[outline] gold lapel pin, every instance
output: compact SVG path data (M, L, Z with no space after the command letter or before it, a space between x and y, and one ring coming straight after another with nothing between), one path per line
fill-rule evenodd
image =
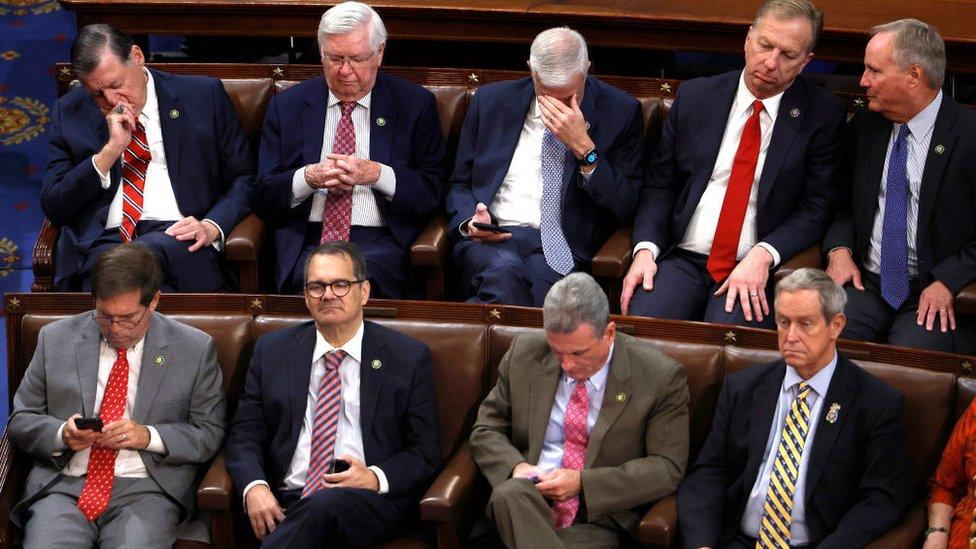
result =
M618 392L615 397L617 402L623 402L625 401L627 397L625 393L621 392Z
M173 119L177 119L180 115L180 111L176 109L173 109L169 111L169 117Z
M157 366L161 366L165 363L165 358L161 355L157 355L154 359L154 364Z
M830 405L830 406L825 418L828 423L832 424L836 423L839 417L839 412L842 406L838 403L834 403Z
M934 151L936 155L943 155L946 149L945 146L941 144L937 144L934 148Z
M789 115L793 118L798 118L800 115L800 109L796 108L792 108L789 112Z
M380 369L382 365L382 362L378 359L373 359L371 363L371 367L374 369Z
M383 117L379 117L377 118L376 119L376 124L381 127L386 125L387 120Z

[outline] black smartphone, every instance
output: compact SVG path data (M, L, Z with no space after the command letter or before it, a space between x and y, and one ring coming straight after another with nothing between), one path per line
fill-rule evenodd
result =
M331 463L328 470L329 474L333 474L340 473L347 471L350 467L349 463L343 460L339 459L334 459Z
M534 484L537 484L541 482L541 480L539 476L532 476L527 478Z
M88 418L83 417L75 419L76 428L80 430L90 430L98 432L101 432L103 428L103 420L98 417Z
M511 233L508 229L501 227L497 225L477 222L472 222L473 226L478 229L495 233Z

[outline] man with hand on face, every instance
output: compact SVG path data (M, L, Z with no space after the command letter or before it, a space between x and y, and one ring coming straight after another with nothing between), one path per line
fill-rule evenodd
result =
M617 332L610 319L607 298L593 278L585 273L573 273L554 284L546 297L543 311L545 334L518 335L499 365L498 382L481 406L470 439L473 457L493 488L487 512L506 547L614 547L634 538L639 520L652 502L675 491L683 474L688 454L688 390L682 366L647 343Z
M446 149L433 95L422 86L379 72L385 49L387 33L381 18L371 7L358 2L342 2L324 13L317 32L325 77L309 79L273 97L263 125L254 207L275 230L277 289L283 293L301 292L305 259L321 242L345 239L356 244L364 254L374 297L404 298L408 287L409 248L442 205L446 173Z
M35 354L16 393L7 430L13 443L33 458L34 464L26 483L24 497L10 515L14 523L25 528L25 548L72 547L135 547L172 548L177 536L208 541L205 533L184 528L194 511L199 467L215 455L223 440L225 405L215 344L207 334L156 313L162 276L151 253L139 245L123 244L101 255L91 272L95 310L54 322L40 329Z
M58 100L54 110L49 162L42 187L41 204L43 211L61 230L55 258L55 289L62 291L90 289L90 272L100 254L122 242L137 241L152 251L164 272L164 291L211 292L224 288L220 251L229 232L248 214L253 172L248 146L232 104L218 79L173 75L145 67L143 51L127 36L108 25L99 24L82 27L71 47L71 70L82 84Z
M306 265L305 303L314 320L258 338L228 440L227 465L252 527L263 547L298 548L364 546L380 543L398 535L417 514L418 501L441 463L437 425L437 411L430 351L423 343L362 318L371 288L363 258L353 243L337 241L322 244L310 255Z
M643 119L640 105L635 98L587 74L590 64L583 36L563 26L541 32L531 44L529 62L531 78L480 86L469 108L461 132L456 161L447 200L450 234L457 241L452 252L460 273L462 291L469 301L540 306L550 286L569 272L587 269L594 253L619 226L630 221L643 176Z
M865 52L865 68L861 81L868 97L868 112L860 111L851 124L849 191L823 243L829 259L827 273L839 284L848 286L847 324L842 337L964 354L976 353L976 330L971 319L955 316L954 299L960 290L976 279L976 131L976 113L958 104L941 90L946 62L943 40L932 26L910 18L875 27Z
M621 307L623 314L772 327L770 269L818 242L828 225L836 193L835 180L842 155L844 109L832 95L798 75L813 57L813 50L822 26L822 12L807 0L769 0L761 6L745 40L745 70L690 81L681 84L655 149L637 210L633 232L634 258L622 286Z
M845 549L865 546L895 526L909 501L908 462L903 419L903 394L837 353L836 342L844 326L845 292L822 271L806 268L794 271L777 284L775 314L781 360L725 376L712 427L698 458L678 490L678 516L684 548L767 548L808 547Z

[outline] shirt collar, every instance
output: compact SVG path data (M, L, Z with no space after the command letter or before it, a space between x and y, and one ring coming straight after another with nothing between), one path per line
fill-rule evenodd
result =
M943 93L941 89L935 98L920 112L907 122L912 135L916 141L925 139L933 129L943 98ZM894 124L893 131L895 136L900 130L901 124Z
M608 376L610 363L613 356L614 346L612 342L607 358L600 369L592 376L587 381L588 389L592 389L598 391L603 390ZM563 372L561 375L563 383L574 383L576 380L570 377Z
M737 116L747 116L751 115L751 106L757 99L748 89L744 83L744 70L740 77L733 107L733 114ZM765 111L772 121L775 122L781 101L785 90L784 91L765 99L761 100Z
M833 374L836 368L838 357L836 350L833 358L825 367L807 381L809 385L818 396L822 398L826 395ZM786 372L783 382L782 390L790 390L794 386L803 381L803 379L792 366L787 365Z
M143 126L147 126L149 122L157 122L159 115L158 99L152 74L145 66L143 70L147 77L147 88L146 101L139 118L143 122Z
M538 101L537 97L533 96L532 102L530 106L528 117L532 119L541 119L541 112Z
M369 110L371 105L371 90L363 97L356 102L357 105ZM327 107L330 108L337 105L340 101L338 97L335 96L331 90L328 93Z
M131 347L126 350L128 351L137 352L141 352L144 346L146 335L145 335ZM111 349L113 352L116 351L116 348L112 347L104 336L100 336L101 345L107 349Z
M312 353L313 362L317 361L326 353L337 350L344 350L350 358L354 359L357 363L361 363L364 328L364 323L361 322L356 332L350 339L337 349L326 340L319 330L315 329L316 337L316 342Z

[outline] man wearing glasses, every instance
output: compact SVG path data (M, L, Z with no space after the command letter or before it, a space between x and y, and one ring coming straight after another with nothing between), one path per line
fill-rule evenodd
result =
M227 466L255 534L265 547L360 547L380 543L397 535L416 512L417 503L441 463L437 428L436 403L430 351L424 343L363 319L363 308L372 292L363 257L353 243L335 240L316 247L306 263L304 297L313 321L267 334L258 339L228 441Z
M445 185L445 146L433 95L423 87L377 71L382 63L387 33L380 16L366 4L347 1L324 12L317 34L325 77L309 79L272 98L263 126L254 207L275 230L277 289L284 294L301 291L304 261L320 242L343 240L354 242L365 256L375 297L403 298L407 284L409 247L441 205Z
M177 537L194 537L182 524L193 515L198 466L213 457L223 441L225 405L215 346L209 335L156 313L162 276L151 252L142 246L123 244L101 255L91 274L95 310L51 323L40 330L36 352L15 395L8 431L15 445L35 459L22 499L10 516L14 522L25 529L24 547L76 546L81 547L172 547Z

